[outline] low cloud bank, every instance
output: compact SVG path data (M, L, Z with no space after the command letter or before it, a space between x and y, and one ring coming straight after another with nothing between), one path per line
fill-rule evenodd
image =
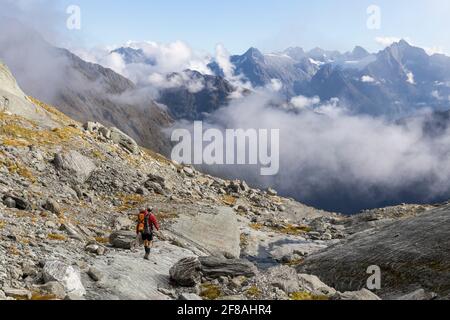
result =
M450 199L450 132L446 131L430 137L424 130L426 114L404 121L400 124L392 123L380 118L351 115L336 99L318 104L302 103L301 112L297 107L300 98L295 101L292 109L278 107L282 102L274 90L258 90L249 97L233 101L231 105L221 109L209 117L206 127L227 128L280 129L280 173L272 177L262 177L257 166L203 166L204 170L232 178L245 179L262 187L273 186L284 195L291 196L304 203L329 210L347 213L356 213L363 209L402 203L413 203L441 201Z

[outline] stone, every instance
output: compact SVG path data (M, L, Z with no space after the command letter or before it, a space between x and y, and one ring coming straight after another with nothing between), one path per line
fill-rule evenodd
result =
M7 207L12 208L17 208L17 209L26 211L31 209L31 205L26 199L16 196L10 195L8 195L4 197L4 203Z
M241 248L240 247L240 230L236 214L231 207L218 207L213 210L217 211L211 214L201 213L194 216L186 215L180 216L174 224L168 226L168 230L180 238L188 240L192 246L197 248L210 254L216 253L227 254L235 258L240 257Z
M64 300L73 301L82 301L86 299L81 295L79 295L75 293L68 293L65 298Z
M174 290L158 287L157 290L163 294L170 297L175 298L176 296L176 294Z
M65 153L56 154L53 162L56 168L61 171L65 171L69 173L73 179L78 182L83 183L87 181L91 175L96 169L96 166L92 160L84 156L77 151L71 150Z
M279 266L269 270L269 278L270 276L272 286L280 289L287 294L291 294L295 292L299 292L300 288L297 277L297 273L295 269L287 266Z
M31 276L32 277L36 276L38 273L36 265L33 262L29 261L27 262L23 262L22 265L22 271L23 277Z
M129 231L130 229L134 224L127 216L119 216L114 219L113 226L116 231L126 230Z
M208 278L214 279L218 279L222 276L231 277L245 276L246 277L253 277L257 274L257 270L256 266L247 260L241 259L228 259L212 256L207 257L200 257L199 260L201 264L201 270L202 274Z
M84 129L89 132L94 133L94 132L98 132L100 128L104 128L104 127L101 123L97 122L86 122L83 126Z
M165 178L162 177L158 175L154 174L148 174L148 177L149 181L155 182L161 185L162 186L166 185L165 184Z
M3 204L7 206L9 208L16 208L16 201L10 197L6 197L3 201Z
M353 301L359 300L364 301L381 300L381 298L376 295L372 292L364 288L364 289L357 291L351 291L353 292L348 291L343 293L338 292L334 298L334 299L341 300L355 300Z
M179 298L179 300L190 301L199 301L204 300L201 297L194 293L182 293Z
M3 291L6 296L9 297L16 299L28 300L31 299L32 295L32 293L28 290L23 289L19 289L3 288Z
M100 271L94 267L90 267L87 274L89 275L91 279L97 282L102 280L104 276L101 271Z
M51 281L43 285L37 286L37 288L42 295L50 296L54 296L56 300L57 299L62 300L66 297L66 292L64 286L60 283L56 281Z
M98 131L101 135L102 136L106 139L110 140L111 138L111 130L109 130L109 129L105 127L100 127Z
M177 284L181 286L185 286L190 287L194 286L199 282L201 277L200 273L201 267L200 261L195 257L188 257L180 260L171 268L169 272L171 280Z
M100 246L96 244L88 244L85 248L86 252L97 254L98 251Z
M300 286L300 288L311 293L315 295L324 295L331 296L335 294L336 294L336 290L330 287L321 281L317 276L306 274L299 274L297 275L298 279L298 282Z
M267 194L270 196L277 196L278 194L278 192L272 188L268 188L267 190Z
M77 230L75 226L68 222L65 222L61 225L61 229L67 232L67 234L72 238L81 241L83 241L83 238Z
M50 229L56 229L58 228L55 222L54 222L50 220L49 220L45 222L45 226Z
M136 232L131 231L119 230L121 231L116 231L111 234L109 238L110 244L114 247L116 248L129 250L134 249L137 245L137 237Z
M49 211L59 216L62 213L60 205L54 200L52 199L47 199L46 203L44 205L44 209Z
M184 173L189 177L193 177L195 176L195 172L192 168L188 167L184 167L183 170Z
M143 195L143 196L147 196L149 193L147 189L142 187L137 187L136 190L136 194Z
M151 190L156 193L161 195L165 195L164 189L163 188L160 184L149 180L145 183L145 187L149 190Z
M139 147L135 140L130 137L117 128L111 128L110 131L110 137L113 142L121 146L133 154L138 154L140 151Z
M428 293L423 289L419 289L415 291L397 298L396 300L407 300L412 301L412 300L416 301L425 300L431 300L435 299L437 295L434 293Z
M229 285L231 288L236 289L240 289L244 284L247 280L248 279L244 276L239 276L241 277L235 277L230 280Z
M86 293L85 289L81 281L80 273L75 268L57 260L47 261L44 266L43 271L44 282L49 282L56 281L60 283L64 286L66 293L70 294L69 293L81 296L85 295Z

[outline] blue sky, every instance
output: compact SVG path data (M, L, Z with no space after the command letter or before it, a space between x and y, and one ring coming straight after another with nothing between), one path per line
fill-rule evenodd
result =
M375 40L376 37L392 37L407 38L415 44L424 47L438 47L446 52L450 52L450 38L447 33L450 28L450 0L320 0L316 1L288 0L222 0L127 0L63 0L59 2L60 10L70 4L80 5L82 16L82 30L75 36L89 46L100 45L121 44L129 40L141 41L146 40L161 42L184 41L196 49L211 52L217 43L222 43L231 53L241 53L251 46L257 47L264 51L276 51L291 46L301 46L308 49L318 46L328 49L348 50L359 44L374 52L380 49ZM366 10L373 3L381 8L381 30L369 30L366 25L368 17Z

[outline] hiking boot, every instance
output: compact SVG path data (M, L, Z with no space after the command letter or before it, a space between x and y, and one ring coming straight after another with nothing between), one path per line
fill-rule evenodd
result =
M149 257L151 250L149 247L145 247L145 254L144 258L145 260L149 260Z

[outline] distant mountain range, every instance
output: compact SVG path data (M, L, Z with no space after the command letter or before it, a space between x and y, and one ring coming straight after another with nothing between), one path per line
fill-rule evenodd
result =
M14 21L2 21L0 25L8 25L12 32L0 35L0 59L9 65L24 90L40 99L56 105L61 111L80 121L96 120L110 126L116 126L134 138L141 144L166 154L169 150L169 144L162 130L178 119L201 120L207 115L228 104L238 84L226 78L218 63L212 60L209 66L211 75L189 70L164 75L169 82L178 83L169 87L158 88L159 94L156 98L141 87L110 69L83 60L69 51L51 46L37 33ZM343 53L316 48L309 51L294 47L278 53L264 54L252 47L242 55L235 55L230 58L236 76L248 81L256 88L267 85L274 79L279 80L283 86L281 93L283 100L288 101L294 96L319 97L322 103L336 97L353 113L387 117L394 120L409 116L424 107L438 112L450 109L450 57L441 54L429 55L423 49L415 47L403 40L375 54L370 53L362 47L355 47L354 51ZM125 47L112 51L122 56L125 63L156 65L158 61L146 55L143 50Z
M231 57L231 61L235 67L235 73L244 75L254 86L264 86L274 79L280 80L284 86L283 91L289 98L298 95L310 96L318 96L323 102L333 98L339 98L353 113L397 118L409 115L422 108L428 107L434 110L445 110L450 108L450 57L440 54L428 55L424 49L412 46L402 39L376 54L371 54L362 47L356 47L353 51L342 54L336 51L327 51L317 48L307 52L300 48L290 48L281 53L269 54L262 54L257 48L252 48L242 55ZM213 62L209 66L219 77L224 75L217 63Z

